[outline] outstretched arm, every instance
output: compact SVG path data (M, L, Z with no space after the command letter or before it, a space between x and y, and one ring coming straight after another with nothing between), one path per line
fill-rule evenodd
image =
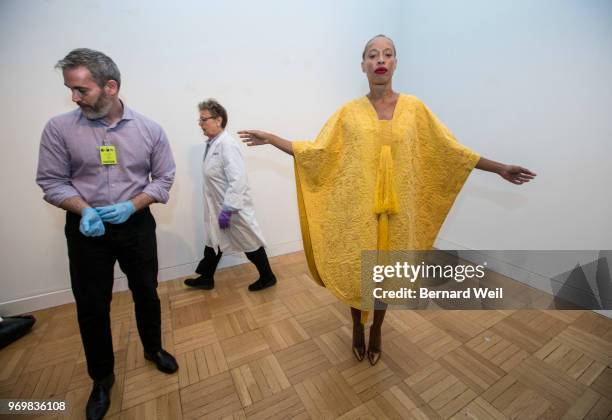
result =
M247 146L255 146L269 144L274 146L284 152L293 156L293 149L292 142L270 133L258 130L240 130L238 133L243 142L247 144Z
M508 181L515 184L520 185L526 182L528 182L536 176L536 174L530 170L517 165L507 165L481 157L476 166L477 169L486 171L496 173Z

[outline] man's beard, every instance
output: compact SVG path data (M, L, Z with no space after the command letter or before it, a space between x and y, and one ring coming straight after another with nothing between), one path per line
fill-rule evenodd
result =
M87 105L79 105L82 112L87 119L93 120L102 118L106 116L109 112L112 106L112 101L110 96L105 93L102 93L96 102L96 103L91 106Z

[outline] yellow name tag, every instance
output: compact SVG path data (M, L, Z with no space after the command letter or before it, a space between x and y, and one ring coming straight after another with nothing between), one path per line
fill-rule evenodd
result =
M117 164L117 159L115 146L109 145L99 146L101 164L106 165L112 165Z

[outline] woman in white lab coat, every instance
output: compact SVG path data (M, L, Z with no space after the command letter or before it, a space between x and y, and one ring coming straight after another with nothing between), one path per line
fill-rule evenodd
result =
M241 144L225 131L228 120L226 109L212 98L199 104L199 125L207 139L203 162L203 183L205 232L204 237L204 257L200 262L196 270L198 277L184 280L187 286L208 290L214 289L214 273L223 252L244 252L249 260L256 265L260 278L249 286L250 291L262 290L275 284L276 279L272 271L264 248L265 244L261 230L256 220L246 175L244 161L239 148Z

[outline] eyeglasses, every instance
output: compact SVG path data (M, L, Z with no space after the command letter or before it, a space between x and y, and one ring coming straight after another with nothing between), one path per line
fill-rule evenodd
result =
M212 116L210 117L202 118L201 116L198 120L198 123L201 124L205 123L207 120L217 118Z

